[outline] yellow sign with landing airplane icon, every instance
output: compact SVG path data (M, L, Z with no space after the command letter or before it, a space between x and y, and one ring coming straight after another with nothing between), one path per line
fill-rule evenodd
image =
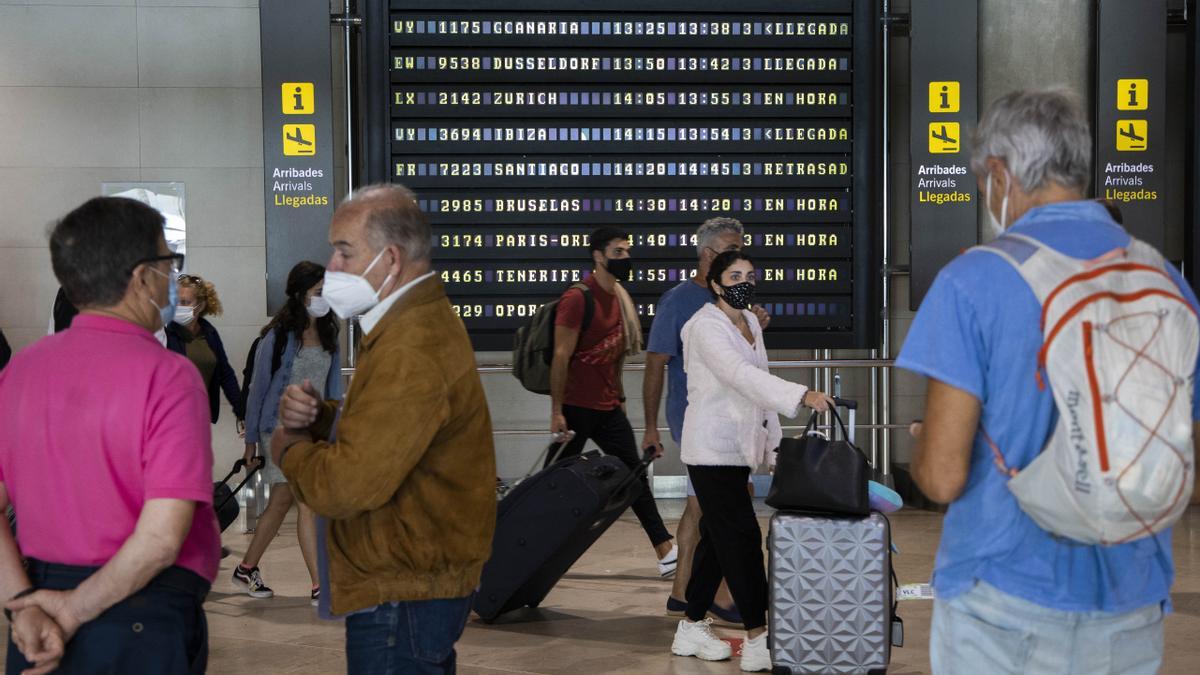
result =
M1145 151L1148 146L1148 121L1143 119L1128 119L1116 121L1116 150L1121 152L1138 151Z
M956 122L933 122L929 124L929 136L928 146L930 154L949 154L958 153L961 148L961 142L960 124Z
M283 155L288 156L316 156L316 136L314 124L285 124L282 129L283 141Z

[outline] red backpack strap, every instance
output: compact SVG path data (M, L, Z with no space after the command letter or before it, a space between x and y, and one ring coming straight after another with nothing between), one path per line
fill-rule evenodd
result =
M980 425L979 429L985 441L989 446L993 454L993 460L1000 472L1010 479L1015 477L1018 473L1018 469L1008 467L998 446L982 425Z

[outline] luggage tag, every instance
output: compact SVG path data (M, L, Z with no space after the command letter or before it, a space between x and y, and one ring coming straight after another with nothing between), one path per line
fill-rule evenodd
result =
M896 598L898 601L911 600L931 600L935 597L933 589L931 585L927 583L919 584L908 584L898 587Z

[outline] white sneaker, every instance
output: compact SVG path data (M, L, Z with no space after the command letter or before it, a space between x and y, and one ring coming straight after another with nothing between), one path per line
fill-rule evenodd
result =
M729 644L719 639L712 631L710 618L700 622L693 623L685 619L679 622L672 646L672 653L681 656L694 656L706 661L720 661L728 659L732 656L732 649Z
M673 577L676 573L678 560L678 546L673 544L672 548L668 554L658 561L658 568L661 578L666 579Z
M764 632L756 638L752 640L747 636L743 644L740 668L742 672L753 672L768 671L772 669L772 663L768 643L768 633Z

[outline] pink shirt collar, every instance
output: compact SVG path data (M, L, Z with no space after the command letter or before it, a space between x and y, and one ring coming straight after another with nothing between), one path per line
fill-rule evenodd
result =
M157 341L152 333L143 327L127 320L109 316L81 313L72 319L71 328L138 335L142 335L151 340Z

